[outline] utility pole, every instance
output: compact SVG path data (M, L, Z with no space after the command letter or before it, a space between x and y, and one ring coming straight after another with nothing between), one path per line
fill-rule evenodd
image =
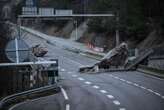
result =
M75 29L75 40L79 39L78 38L77 35L78 37L78 31L77 33L78 29L77 31L78 26L77 25L77 20L76 18L73 22Z
M120 43L119 28L119 15L117 11L116 18L116 45L117 47Z
M78 39L77 36L78 36L77 27L77 20L75 21L76 29L76 41Z

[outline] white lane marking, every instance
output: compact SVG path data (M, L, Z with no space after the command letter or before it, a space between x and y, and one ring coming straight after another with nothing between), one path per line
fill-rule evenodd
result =
M114 96L110 95L108 95L106 96L110 99L114 99Z
M61 87L60 87L63 95L65 99L65 100L69 100L68 96L65 90Z
M105 90L100 90L100 92L105 94L106 93L108 92Z
M125 82L125 80L120 78L119 80L120 80L124 82Z
M70 105L68 104L66 104L66 110L70 110Z
M77 77L77 75L72 75L72 77Z
M85 79L80 77L78 78L80 81L84 81Z
M91 82L87 81L84 83L89 85L92 84Z
M126 80L122 79L123 82L126 82Z
M94 84L93 88L97 89L101 88L99 86L95 85Z
M140 88L145 89L147 89L143 86L140 86Z
M125 81L127 82L126 83L131 84L133 83L129 81Z
M120 105L120 102L116 100L115 100L112 102L116 105Z
M133 83L133 85L139 87L139 84Z
M162 99L164 99L164 96L161 96Z
M154 93L154 91L150 89L147 89L148 91Z
M68 74L71 74L73 72L68 72Z
M65 69L61 69L62 72L65 72Z
M118 110L127 110L125 108L121 108Z
M143 75L149 77L153 79L162 80L163 82L164 79L159 78L151 75L145 74ZM143 73L143 72L136 70L139 72ZM137 74L139 74L138 72Z
M135 85L133 86L140 87L142 89L147 90L149 92L161 97L163 99L161 96L163 95L159 94L161 93L155 92L154 91L143 86L140 86L139 84L128 81L127 81L116 76L113 77L115 78L122 81L127 83L130 84Z
M116 79L120 79L119 78L115 76L114 78Z
M153 93L157 95L157 96L161 96L161 94L156 92Z

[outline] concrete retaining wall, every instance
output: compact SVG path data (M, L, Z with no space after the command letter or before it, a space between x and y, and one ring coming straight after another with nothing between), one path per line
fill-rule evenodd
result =
M164 70L164 56L155 56L157 57L152 57L148 59L148 67L156 68L157 69Z

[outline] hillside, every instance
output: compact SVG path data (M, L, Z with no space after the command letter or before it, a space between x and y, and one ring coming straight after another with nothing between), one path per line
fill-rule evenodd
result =
M132 0L134 1L128 0L124 1L118 0L96 0L92 1L84 0L72 0L74 1L68 0L41 0L37 2L39 7L52 7L56 9L73 9L73 13L112 13L118 16L119 20L117 22L116 17L109 17L83 18L78 20L78 28L84 21L88 20L87 24L87 28L84 32L80 33L81 38L76 41L86 43L90 42L94 45L99 45L97 46L106 47L108 51L115 46L115 30L118 29L120 36L120 42L127 42L130 48L136 48L134 47L143 48L147 48L162 44L164 41L164 29L164 7L163 9L164 2L161 0L154 0L150 1L146 0ZM68 39L74 35L76 30L74 21L78 19L74 19L71 21L68 20L64 21L50 21L37 24L39 26L33 26L37 29L51 35L66 38ZM102 43L97 44L97 39Z

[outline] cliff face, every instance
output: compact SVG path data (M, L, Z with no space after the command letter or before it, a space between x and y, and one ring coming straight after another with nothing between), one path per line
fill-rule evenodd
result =
M158 33L159 32L155 30L151 32L150 33L138 46L139 49L148 48L157 47L158 46L162 46L164 44L164 40L163 36Z
M89 1L87 0L37 0L36 4L40 7L52 7L56 9L73 9L73 12L77 12L81 13L85 12L98 13L105 12L105 10L110 10L114 13L116 7L121 10L117 10L119 13L119 20L118 27L120 31L120 42L127 42L130 48L135 48L137 47L141 49L148 48L150 48L157 45L161 45L164 40L163 41L162 35L158 35L158 32L154 32L154 29L148 29L150 28L154 28L155 25L151 25L160 23L162 25L163 18L162 17L162 13L164 9L162 5L164 3L159 0L153 0L148 3L147 4L147 0L137 0L131 1L129 0L125 1L115 0L117 1L104 0L106 1L98 0ZM88 29L84 32L77 32L80 33L80 38L77 40L83 43L85 43L91 42L95 45L100 45L96 42L98 41L103 42L100 46L101 47L105 46L108 50L112 49L115 45L115 31L117 27L116 19L114 18L107 18L99 17L101 18L96 17L96 19L90 18L91 19L88 28L92 29L95 32L89 32ZM72 32L73 40L76 33L75 24L70 22L70 26L66 24L69 22L61 23L61 21L56 21L59 22L53 25L45 24L42 25L42 27L39 23L39 29L41 26L41 31L51 35L67 38L69 38ZM62 25L62 27L57 25L60 22ZM100 31L102 32L97 32Z

